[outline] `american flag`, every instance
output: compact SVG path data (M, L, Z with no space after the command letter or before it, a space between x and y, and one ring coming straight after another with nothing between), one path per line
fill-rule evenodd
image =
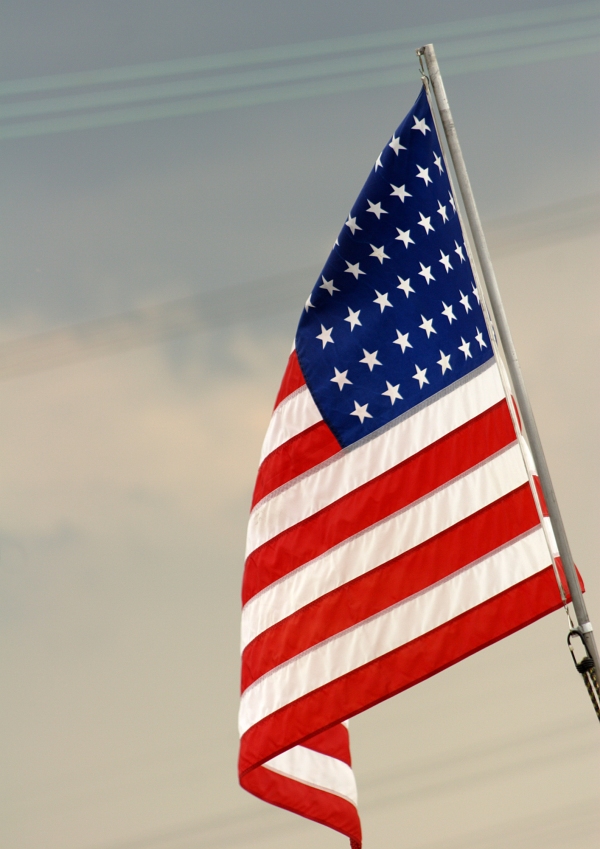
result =
M304 307L264 443L249 522L243 590L240 780L243 787L263 799L347 834L354 848L362 844L346 719L411 686L561 606L557 580L560 570L527 448L511 414L510 401L486 323L455 200L425 89L380 154Z

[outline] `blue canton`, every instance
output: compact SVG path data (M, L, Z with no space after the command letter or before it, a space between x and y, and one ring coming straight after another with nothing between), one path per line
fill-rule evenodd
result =
M390 141L382 151L347 220L305 306L296 335L296 349L305 380L324 419L342 446L346 447L454 383L490 359L493 354L470 263L425 89Z

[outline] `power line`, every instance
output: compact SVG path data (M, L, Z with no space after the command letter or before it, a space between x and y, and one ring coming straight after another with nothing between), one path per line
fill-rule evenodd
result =
M596 1L588 0L569 4L470 19L427 26L420 26L359 35L247 50L183 59L54 75L0 82L0 97L37 92L132 81L284 61L289 61L390 46L412 46L430 38L450 38L499 31L513 28L532 27L582 19L599 14Z
M0 98L37 92L75 89L75 93L32 100L27 98L0 103L0 138L7 139L110 126L287 101L398 84L418 79L413 51L399 52L397 47L417 44L424 40L441 37L440 51L446 75L456 75L595 53L600 49L600 19L596 4L587 2L529 12L522 12L417 28L209 56L186 60L0 83ZM115 84L153 80L152 84L123 87ZM236 68L245 69L220 75L214 71ZM164 81L168 76L186 76L186 80ZM113 85L112 89L98 90L98 85Z
M401 64L415 65L412 53L400 53L396 50L379 51L307 63L272 67L204 77L150 85L123 88L35 100L28 99L0 104L0 120L28 117L85 109L90 109L207 94L336 76L397 67ZM448 59L472 54L474 46L480 55L517 48L528 48L581 39L600 34L600 19L573 22L559 26L479 37L475 46L471 40L452 42L444 51Z

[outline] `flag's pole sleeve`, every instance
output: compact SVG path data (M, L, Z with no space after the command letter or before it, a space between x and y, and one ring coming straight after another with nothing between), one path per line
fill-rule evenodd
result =
M497 332L502 346L522 419L547 505L578 625L582 638L596 669L600 674L600 658L570 549L541 442L515 350L482 226L477 209L433 46L429 44L416 51L424 59L452 161L493 314Z

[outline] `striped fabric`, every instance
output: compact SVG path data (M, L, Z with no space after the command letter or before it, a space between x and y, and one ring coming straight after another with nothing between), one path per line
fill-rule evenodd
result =
M253 500L243 590L240 782L247 790L270 802L341 831L358 847L361 840L347 729L340 721L422 680L559 607L561 602L548 548L495 361L437 401L393 422L354 449L341 450L313 404L293 351L287 367L266 438Z
M346 834L355 849L362 843L346 719L417 683L562 606L557 582L561 569L528 448L514 426L498 361L492 351L480 306L465 295L473 271L463 256L460 222L440 212L435 233L418 231L413 219L432 210L450 191L427 102L422 95L409 116L382 154L334 248L323 275L306 304L296 339L303 347L291 353L264 442L249 522L243 590L239 776L242 787L263 799ZM441 245L443 277L420 280L407 262L432 263ZM408 188L419 207L398 206L395 220L388 186ZM421 187L413 163L435 161L434 178ZM396 351L386 335L403 323L403 339L413 342ZM412 278L399 276L403 295L391 288L402 261ZM455 246L461 264L451 265L445 245ZM393 403L400 398L398 413L378 401L379 393ZM432 380L412 382L414 368ZM417 303L413 325L406 306ZM396 229L403 235L400 247L392 241ZM317 366L300 366L312 357ZM339 360L326 361L332 349Z

